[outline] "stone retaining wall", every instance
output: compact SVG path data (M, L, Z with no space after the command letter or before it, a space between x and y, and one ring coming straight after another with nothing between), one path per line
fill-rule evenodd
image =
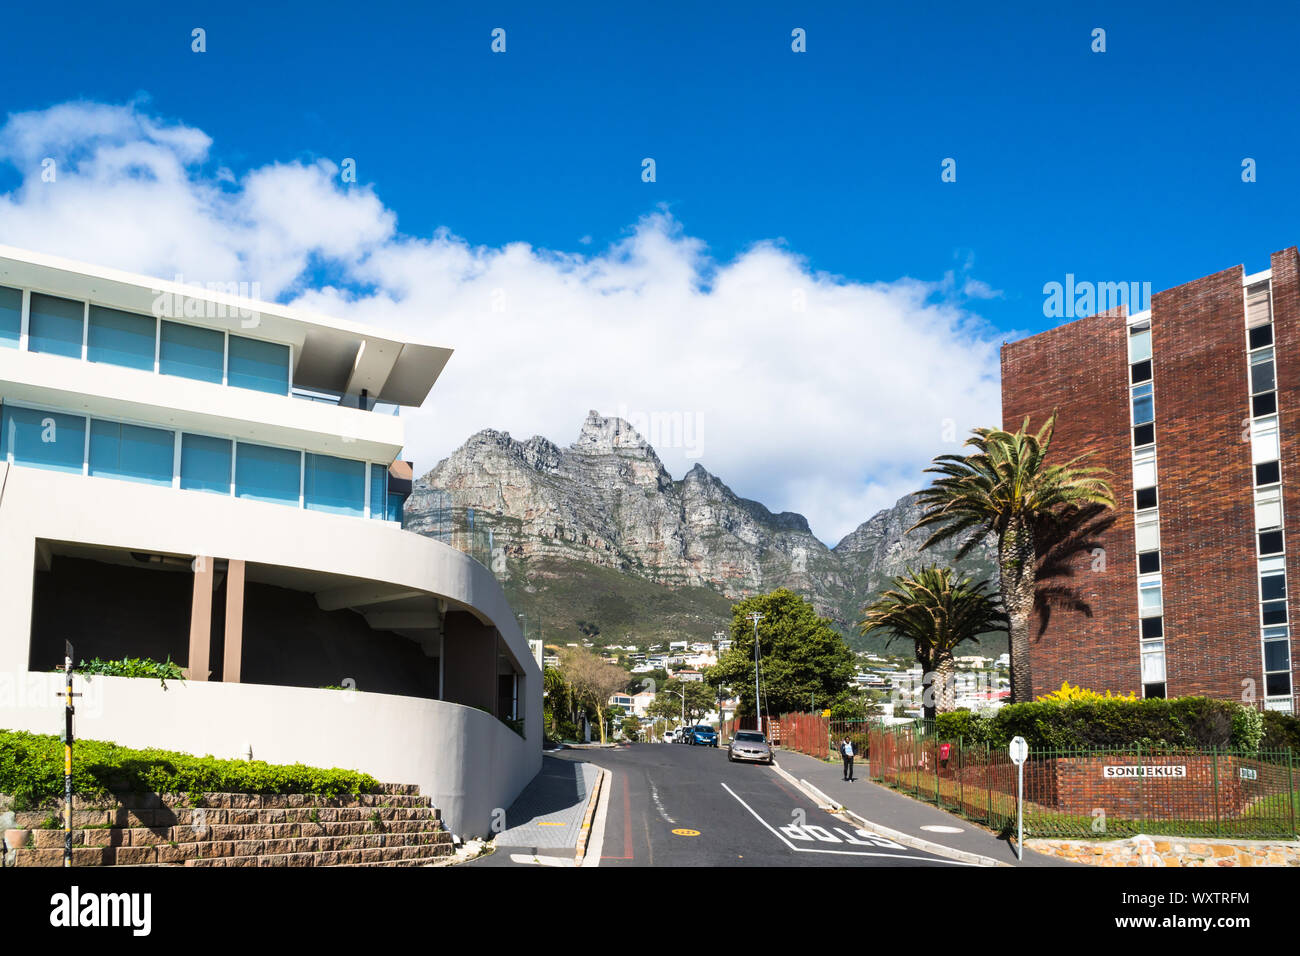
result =
M273 795L205 793L193 802L187 795L131 794L114 799L73 797L73 865L296 866L377 865L423 865L454 852L452 835L442 827L439 813L413 785L386 785L381 793L349 798L324 798L305 794ZM32 811L0 810L4 841L3 866L62 866L63 854L62 807ZM47 825L57 818L57 829Z
M1129 839L1106 841L1084 841L1029 839L1025 840L1025 847L1038 853L1057 857L1074 862L1100 866L1144 867L1187 867L1216 866L1223 867L1300 866L1300 842L1244 841L1194 838L1187 839L1139 835Z

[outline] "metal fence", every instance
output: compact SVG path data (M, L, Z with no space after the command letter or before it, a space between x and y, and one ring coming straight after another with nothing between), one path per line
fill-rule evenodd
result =
M1295 839L1300 792L1296 792L1296 764L1292 751L1180 750L1135 747L1122 749L1032 750L1024 769L1024 823L1026 836L1082 838L1124 837L1140 833L1152 835ZM875 726L868 732L869 774L875 780L1000 831L1014 826L1016 806L1016 770L1005 749L940 739L925 725L890 728Z

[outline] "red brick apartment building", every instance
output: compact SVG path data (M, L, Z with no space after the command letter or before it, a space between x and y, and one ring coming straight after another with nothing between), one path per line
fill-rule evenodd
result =
M1068 682L1095 690L1170 697L1192 694L1251 700L1270 708L1297 711L1295 657L1300 645L1292 625L1300 625L1300 480L1292 470L1300 459L1300 258L1295 247L1273 254L1270 270L1246 276L1241 265L1156 294L1146 312L1106 311L1002 347L1003 426L1014 431L1028 414L1035 430L1055 407L1061 413L1051 456L1056 462L1090 451L1093 463L1109 468L1117 503L1115 523L1102 535L1103 555L1082 555L1072 582L1091 607L1091 616L1058 610L1031 650L1036 694Z

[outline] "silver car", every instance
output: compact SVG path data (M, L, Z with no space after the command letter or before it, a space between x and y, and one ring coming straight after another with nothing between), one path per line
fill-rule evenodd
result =
M728 759L733 762L738 760L760 762L770 765L774 762L772 750L763 733L756 731L738 731L732 738L728 747Z

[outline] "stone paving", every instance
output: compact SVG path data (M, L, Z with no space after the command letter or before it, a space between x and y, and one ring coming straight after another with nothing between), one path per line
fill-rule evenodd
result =
M589 798L599 776L599 770L595 765L543 756L543 768L505 813L506 828L495 837L495 846L573 851L576 847Z

